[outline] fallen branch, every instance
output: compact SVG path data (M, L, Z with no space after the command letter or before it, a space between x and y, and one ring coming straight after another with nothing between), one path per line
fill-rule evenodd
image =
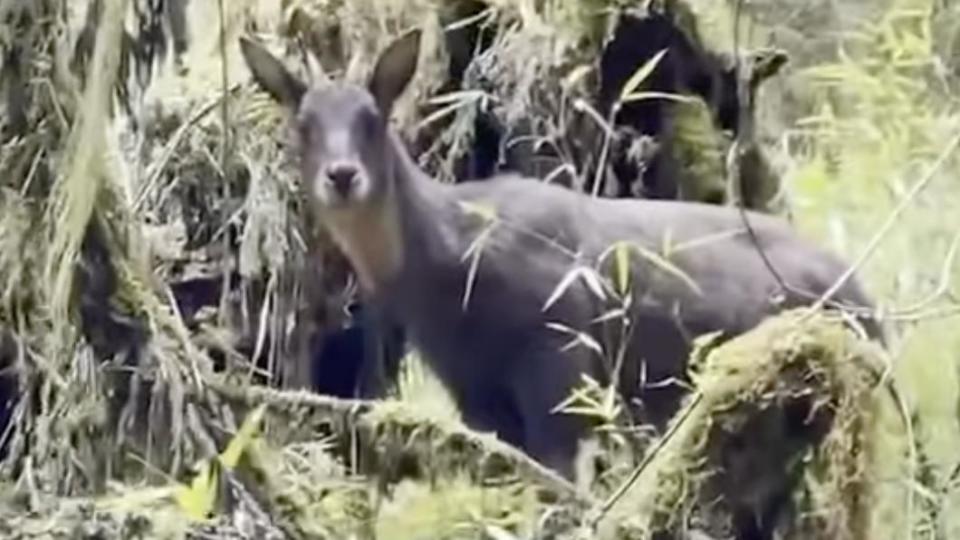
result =
M405 459L414 458L417 462L417 469L427 471L436 469L436 461L441 454L445 461L463 464L520 476L524 480L540 487L557 499L590 505L594 503L589 497L577 491L574 485L551 470L541 465L522 452L490 435L474 432L458 423L442 422L418 413L400 402L342 399L319 395L304 391L284 391L255 386L243 388L216 382L208 382L208 387L233 404L251 407L264 403L268 406L268 414L295 420L298 434L304 435L323 427L340 427L345 431L336 434L345 438L351 435L347 430L359 430L360 454L383 455L383 448L403 448Z

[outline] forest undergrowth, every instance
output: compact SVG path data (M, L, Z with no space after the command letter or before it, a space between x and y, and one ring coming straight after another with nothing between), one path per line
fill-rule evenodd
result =
M549 133L561 162L547 173L586 187L609 150L609 140L583 150L575 139L604 133L584 99L595 55L610 30L606 15L614 8L665 2L492 0L470 17L498 30L490 48L464 76L474 88L437 96L447 69L441 33L454 4L424 0L322 0L189 2L190 46L181 52L167 41L168 28L144 1L0 2L4 135L0 158L0 367L16 373L20 397L4 440L9 455L0 465L0 535L9 538L491 538L649 538L657 530L727 531L723 506L762 497L786 464L801 477L793 499L799 509L781 529L789 538L960 538L960 288L960 149L960 4L939 0L820 0L802 5L786 0L664 0L688 8L709 47L724 50L777 46L789 54L788 67L765 83L757 99L756 133L782 182L779 207L799 230L841 253L861 275L890 331L886 353L856 338L832 319L791 311L718 348L707 342L695 354L694 391L662 437L614 425L620 409L604 390L587 384L575 407L600 419L601 473L575 487L486 434L467 431L442 387L412 351L404 361L395 398L376 402L332 399L293 389L309 367L291 361L297 350L295 325L318 297L335 314L354 290L340 257L304 211L278 109L252 85L236 46L238 36L253 32L290 60L318 51L320 64L297 67L361 81L375 55L393 37L415 24L425 30L421 68L396 110L395 127L420 146L419 162L443 181L452 180L471 142L476 103L490 107L510 124ZM809 412L817 441L793 440L777 431L794 405ZM723 167L723 135L698 138L706 174ZM214 299L173 302L193 282L214 288Z

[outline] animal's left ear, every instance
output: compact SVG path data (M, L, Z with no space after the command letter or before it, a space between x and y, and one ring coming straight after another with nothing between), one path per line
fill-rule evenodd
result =
M394 102L407 86L416 70L420 47L421 31L416 28L395 39L379 56L368 83L368 89L374 97L384 118L388 118Z
M306 84L288 71L281 61L271 54L260 44L247 37L240 37L240 47L242 55L258 85L266 91L277 101L294 111L299 107L300 101L306 90Z

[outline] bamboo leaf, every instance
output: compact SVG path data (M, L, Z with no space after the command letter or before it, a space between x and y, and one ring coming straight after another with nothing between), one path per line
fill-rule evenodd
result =
M184 511L189 518L198 521L208 521L215 507L218 492L220 475L219 470L219 460L204 460L200 465L197 473L188 485L179 485L175 494L175 499L180 509Z
M578 345L582 345L602 356L603 351L602 347L593 337L586 333L578 331L557 323L546 323L547 328L572 336L573 340L562 347L560 351L566 351Z
M260 432L260 425L266 410L266 404L261 404L248 414L240 428L236 434L229 442L226 448L220 455L220 459L223 465L229 469L232 469L236 467L242 454L250 447Z
M603 290L602 284L594 271L588 267L578 266L571 269L560 281L543 306L542 311L548 310L569 288L578 278L582 279L589 289L601 300L606 299L606 295Z
M572 69L564 78L561 83L563 88L569 88L573 86L585 77L594 68L588 64L582 64Z
M221 467L232 469L236 467L243 453L247 451L258 435L261 422L266 410L266 404L261 404L248 415L238 431L230 441L224 451L215 458L202 461L197 472L188 485L182 483L176 487L174 497L179 507L192 519L199 521L209 520L215 508L220 487Z
M614 249L615 265L615 278L617 285L618 293L622 296L626 295L630 285L629 256L629 248L627 244L619 241Z
M627 103L637 101L656 99L661 99L683 103L694 103L698 100L695 97L672 93L649 91L640 91L627 94L621 99L621 103Z
M610 310L591 320L591 324L597 324L605 322L616 319L622 319L628 317L628 314L626 309L618 307Z
M622 104L627 97L635 92L643 82L647 79L657 66L668 50L665 48L659 51L651 58L641 66L631 76L624 85L621 91L619 100Z
M465 252L461 259L461 263L470 258L470 265L468 269L467 279L462 300L462 308L465 312L473 291L478 273L479 265L484 246L491 236L496 224L490 224L480 232Z
M701 295L703 291L692 278L681 269L662 256L651 250L636 244L631 244L634 249L644 258L652 263L660 269L675 277L682 282L696 294Z
M466 214L480 217L489 222L495 221L497 218L497 213L495 207L491 205L469 201L459 201L459 205Z

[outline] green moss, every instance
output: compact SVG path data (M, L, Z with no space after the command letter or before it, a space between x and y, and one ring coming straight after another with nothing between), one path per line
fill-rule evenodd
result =
M728 143L724 135L714 127L710 112L703 100L695 99L687 102L670 104L668 114L668 126L665 136L667 141L665 151L671 163L670 168L679 186L681 199L703 201L710 200L723 200L726 174L725 155Z

